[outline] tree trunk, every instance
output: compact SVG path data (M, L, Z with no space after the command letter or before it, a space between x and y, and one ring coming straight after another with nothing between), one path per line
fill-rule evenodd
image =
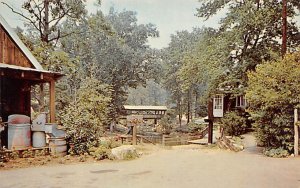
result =
M199 117L198 116L198 105L197 107L198 103L198 94L199 93L195 92L195 110L194 108L195 114L195 118Z
M282 0L282 8L283 6L282 13L282 48L281 50L282 56L283 58L286 53L287 49L287 0Z
M50 34L49 29L49 0L44 0L45 14L44 26L44 30L43 34L41 38L42 41L46 43L49 43L49 32Z
M191 120L191 105L192 107L191 102L191 93L189 89L188 94L188 105L187 109L188 107L187 112L187 125Z
M177 100L177 107L179 118L179 124L181 128L182 125L182 116L181 105L181 101L179 97Z

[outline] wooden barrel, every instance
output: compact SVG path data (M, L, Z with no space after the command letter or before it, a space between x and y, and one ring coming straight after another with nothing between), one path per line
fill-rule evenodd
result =
M51 138L49 138L49 146L50 154L52 155L59 156L63 156L67 155L67 147L65 138L61 138L53 137Z

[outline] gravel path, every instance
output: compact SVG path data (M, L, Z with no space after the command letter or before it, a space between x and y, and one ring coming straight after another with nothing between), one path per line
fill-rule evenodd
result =
M165 188L222 187L238 188L247 187L261 187L265 188L270 187L274 188L278 187L287 188L300 187L300 158L274 159L247 152L236 153L217 149L206 149L201 146L190 145L186 146L176 147L172 149L161 149L149 155L144 156L136 160L120 162L104 162L88 164L64 165L48 167L41 167L4 171L0 171L0 188L7 188L18 187L27 188L42 187L46 188L79 187L124 188Z

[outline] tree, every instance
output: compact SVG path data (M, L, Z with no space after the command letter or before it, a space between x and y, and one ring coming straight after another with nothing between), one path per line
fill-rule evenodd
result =
M195 96L196 100L199 90L199 85L195 84L184 84L185 80L181 79L180 70L184 65L184 64L192 59L192 56L188 56L194 52L195 52L196 44L201 40L202 36L202 29L195 28L192 32L184 31L177 32L176 35L171 35L171 41L168 48L164 49L162 57L163 57L165 73L164 72L165 77L163 83L165 88L170 92L171 98L176 104L176 112L179 116L179 122L181 126L181 120L184 113L186 114L189 122L192 117L193 108L192 108L194 101L193 99Z
M154 77L154 72L159 70L157 61L156 53L150 49L147 43L146 45L148 37L155 37L159 35L154 25L150 24L137 24L136 13L131 11L124 11L119 13L111 9L110 13L105 16L99 11L95 14L90 16L83 22L75 24L71 22L64 25L65 28L70 28L82 31L77 35L69 36L71 37L81 39L79 40L72 40L68 37L62 40L62 47L69 53L71 57L80 57L81 63L81 67L86 75L90 75L89 70L89 66L94 66L97 71L95 73L95 77L104 83L110 85L113 91L111 97L111 110L110 117L115 121L127 97L127 92L128 88L134 88L141 84L145 84L147 79Z
M300 73L300 53L297 52L293 54L289 54L282 60L266 62L256 67L256 70L248 73L248 87L246 91L246 96L251 105L249 109L250 114L254 118L257 137L258 141L267 147L277 148L281 147L291 152L293 148L293 112L295 107L299 106L300 94L300 83L299 79Z
M238 94L243 94L244 90L247 86L247 77L246 72L249 70L254 70L256 66L264 61L274 60L280 57L281 46L277 39L282 37L281 27L282 23L281 15L282 5L278 0L266 1L258 1L254 0L248 1L236 1L230 0L222 1L218 0L208 1L203 1L201 6L198 10L198 16L208 19L221 9L228 8L228 12L225 17L221 20L221 25L219 29L219 36L226 38L230 41L233 48L228 48L227 53L230 58L226 61L224 65L229 70L228 75L219 85L229 84L230 82L231 92ZM288 25L288 49L292 50L299 45L299 40L295 40L294 36L299 32L296 23L293 19L296 14L295 9L300 7L299 1L289 1L287 9L287 13L290 18Z
M86 14L85 6L84 4L84 0L62 0L58 1L48 0L27 0L22 4L22 8L26 10L27 14L22 13L17 11L11 6L8 3L2 2L4 4L8 7L15 13L19 15L25 19L37 32L40 37L41 41L48 44L51 42L57 41L61 38L69 35L73 32L69 33L62 32L59 28L59 24L66 18L77 20L84 14Z
M159 83L157 83L153 80L148 80L144 88L144 86L139 86L136 88L129 88L128 91L128 97L126 103L126 104L133 105L166 105L167 103L168 94L166 90L161 87L163 86Z

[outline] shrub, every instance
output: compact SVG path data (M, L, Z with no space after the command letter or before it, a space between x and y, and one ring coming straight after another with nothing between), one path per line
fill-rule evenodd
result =
M164 133L170 133L172 129L176 123L176 115L174 110L167 110L166 114L163 117L159 122L159 125L161 125Z
M199 123L201 124L197 123L196 123L193 121L188 124L188 128L189 132L193 133L198 132L199 132L204 129L207 125L203 123L204 124Z
M110 96L111 92L110 88L106 85L101 84L99 81L93 78L88 78L82 82L81 86L78 91L76 99L73 103L64 108L61 113L61 121L66 129L67 141L73 145L70 149L71 154L83 154L88 152L89 148L94 146L98 146L100 142L100 138L103 134L104 128L108 122L109 104L111 100Z
M91 155L92 156L97 160L109 159L113 158L111 156L111 149L108 148L103 145L98 146L100 147L93 147L89 149L89 151Z
M299 105L300 97L300 84L299 80L300 74L300 52L286 55L285 58L277 61L267 62L256 67L256 72L248 72L248 87L246 94L247 99L250 103L250 107L248 110L255 122L255 127L257 139L259 143L266 147L273 148L281 148L289 152L293 152L293 109Z
M291 115L292 111L292 110L282 108L282 109L274 111L269 109L268 111L258 111L257 109L256 113L260 113L255 115L253 113L253 118L255 121L254 125L255 133L258 143L260 143L262 147L263 146L273 148L277 148L281 147L289 151L290 152L292 152L293 148L293 120Z
M265 149L263 153L265 153L263 154L269 157L280 158L284 158L289 156L289 152L281 147L277 148L271 148Z
M100 146L96 147L93 147L89 148L89 152L91 156L92 156L97 160L109 159L113 159L111 153L111 149L115 148L120 146L121 145L112 139L108 139L110 140L105 140L100 142Z
M226 113L222 119L221 120L222 127L225 134L227 135L234 136L238 136L244 133L246 129L247 125L246 124L246 118L240 115L239 112L232 111L227 113Z
M108 139L110 140L101 141L101 145L105 147L106 148L111 149L121 146L121 144L112 139Z

